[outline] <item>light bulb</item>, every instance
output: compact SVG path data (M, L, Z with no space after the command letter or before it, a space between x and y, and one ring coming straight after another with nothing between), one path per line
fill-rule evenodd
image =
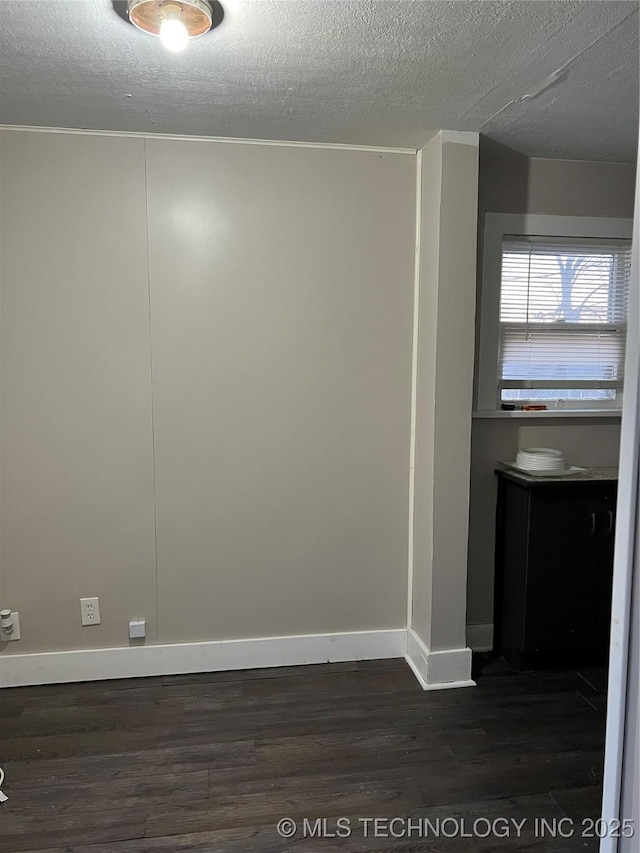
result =
M160 39L163 45L169 50L173 52L180 52L186 47L189 39L187 29L176 12L171 11L166 13L160 27Z

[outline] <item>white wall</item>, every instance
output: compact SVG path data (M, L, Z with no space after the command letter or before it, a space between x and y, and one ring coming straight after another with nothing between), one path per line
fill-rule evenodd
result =
M404 625L407 576L408 456L414 212L411 206L416 169L412 157L366 152L149 140L147 144L158 539L158 604L162 638L172 642L217 637L261 636L398 627Z
M8 653L127 645L127 620L147 618L150 643L401 627L406 624L408 485L415 188L415 157L393 153L6 131L2 135L2 492L1 541L2 605L20 611L22 640L1 650ZM79 597L100 595L102 626L80 627Z
M474 349L474 315L477 219L478 135L443 132L431 141L422 151L421 224L417 363L416 368L416 411L413 530L413 600L411 626L429 653L465 649L465 618L471 419ZM453 677L462 681L470 679L470 654L459 655L464 664ZM432 680L427 663L426 682Z
M150 639L156 639L153 470L143 140L73 135L4 132L0 135L1 333L1 478L0 555L2 606L20 612L22 640L6 644L3 653L127 644L128 618L147 617ZM102 625L89 628L80 627L80 596L100 596Z

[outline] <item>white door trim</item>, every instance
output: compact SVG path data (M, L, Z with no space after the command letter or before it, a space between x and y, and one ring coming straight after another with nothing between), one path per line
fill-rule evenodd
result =
M634 569L637 580L639 571L637 556L639 530L640 426L640 171L636 178L635 218L633 236L631 282L621 434L614 565L606 738L602 816L605 827L628 816L621 813L621 796L625 754L629 757L632 751L629 744L625 745L625 731L627 720L629 664L630 652L638 656L638 649L632 647L631 624L631 606ZM613 837L601 839L600 853L617 853L621 839ZM640 827L635 826L636 840Z

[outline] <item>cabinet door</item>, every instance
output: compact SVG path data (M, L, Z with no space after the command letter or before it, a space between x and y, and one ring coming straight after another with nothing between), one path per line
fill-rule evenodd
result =
M604 649L608 648L609 643L611 611L614 549L615 517L617 493L616 485L603 486L601 502L601 529L599 558L597 570L596 607L596 647Z
M526 582L525 651L544 651L570 649L591 649L596 647L596 602L600 541L602 536L601 489L598 485L585 484L553 486L547 484L532 488L529 537L529 557Z

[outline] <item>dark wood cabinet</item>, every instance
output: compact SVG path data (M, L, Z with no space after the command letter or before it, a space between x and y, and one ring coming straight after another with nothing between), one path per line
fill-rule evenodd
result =
M596 473L583 478L539 478L505 470L499 472L496 551L496 608L494 644L517 669L526 661L547 660L569 653L606 652L609 634L613 563L613 552L617 482L610 475L599 480Z

